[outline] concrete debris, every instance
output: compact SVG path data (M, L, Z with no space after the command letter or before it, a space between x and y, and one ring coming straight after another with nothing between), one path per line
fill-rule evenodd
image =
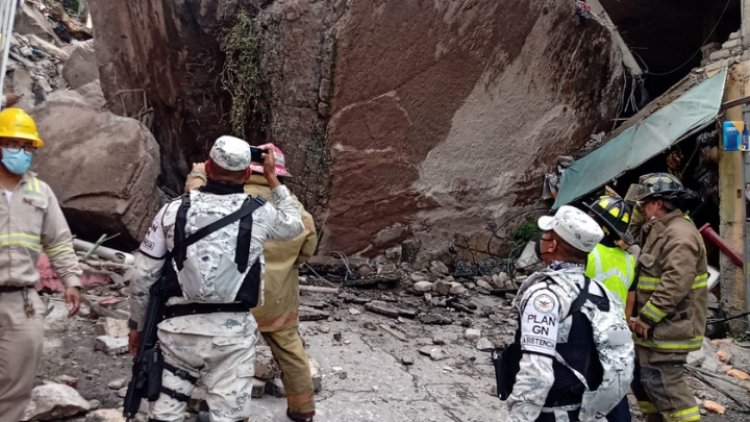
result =
M121 379L116 379L109 382L107 386L109 387L107 388L114 390L118 390L126 386L128 381L124 379L120 378Z
M731 356L727 351L723 350L719 350L714 353L719 361L726 364L730 364L731 358Z
M431 347L427 346L419 349L419 353L430 358L435 361L438 361L446 359L449 357L446 351L440 348Z
M450 294L452 286L451 282L444 280L439 280L434 283L433 288L434 292L435 292L439 295L446 295Z
M391 305L381 301L373 301L366 304L365 307L368 311L382 315L392 318L398 318L400 314L399 309Z
M477 329L467 329L464 334L464 336L467 340L472 341L476 341L480 339L481 337L481 330Z
M495 346L492 341L485 337L479 339L476 345L476 348L481 351L490 351L494 350Z
M101 409L88 413L86 416L85 422L126 422L126 420L122 414L122 410L118 409Z
M95 324L94 328L96 335L100 336L119 337L127 337L130 330L126 320L104 317L106 318L101 319Z
M316 321L325 320L330 317L330 312L316 309L309 307L304 306L300 306L299 311L300 315L299 317L300 321Z
M447 325L452 324L453 320L452 319L441 314L433 313L425 314L420 315L419 319L423 324L434 325Z
M401 357L401 363L405 366L409 366L413 365L415 361L413 356L411 355L404 355L402 356Z
M270 347L263 345L258 345L256 349L256 356L254 360L254 377L264 381L269 381L280 376L281 372L273 357Z
M37 386L32 390L31 399L22 417L22 421L53 421L77 415L90 410L90 405L76 390L66 385L49 383Z
M124 354L128 352L128 342L127 338L114 337L104 335L96 337L95 342L95 350L98 350L112 356L117 355Z
M432 261L430 264L430 271L436 274L444 275L448 275L449 273L449 268L443 262L439 261Z
M731 369L726 372L727 374L728 375L734 378L738 379L742 381L750 380L750 374L747 373L741 370L734 368L736 369Z
M415 282L412 287L416 292L422 293L429 292L433 290L433 283L430 282L425 280L422 280Z

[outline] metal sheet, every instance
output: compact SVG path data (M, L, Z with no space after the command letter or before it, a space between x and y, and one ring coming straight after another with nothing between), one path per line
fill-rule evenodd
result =
M571 202L597 189L626 172L637 167L672 146L687 134L712 122L719 113L723 99L726 70L722 70L689 90L676 99L634 125L626 129L597 149L572 164L565 172L561 180L558 195L552 209Z

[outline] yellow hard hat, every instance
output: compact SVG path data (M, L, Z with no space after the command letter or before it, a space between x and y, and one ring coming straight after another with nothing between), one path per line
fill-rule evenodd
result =
M22 110L17 108L6 108L0 112L0 138L6 138L32 142L33 146L39 148L43 146L44 142L39 136L36 125L32 117Z

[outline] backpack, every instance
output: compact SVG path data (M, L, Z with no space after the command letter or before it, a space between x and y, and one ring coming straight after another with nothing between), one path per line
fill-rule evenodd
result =
M572 368L559 353L555 354L557 361L569 368L573 373L583 384L585 388L583 395L579 417L581 421L597 420L605 417L622 399L627 393L634 375L635 357L634 343L630 331L619 307L609 306L616 301L615 296L598 281L593 279L605 296L592 295L588 290L592 280L587 277L583 288L577 297L571 305L570 313L579 312L587 318L591 325L593 334L593 339L602 369L602 381L596 389L592 390L581 373Z

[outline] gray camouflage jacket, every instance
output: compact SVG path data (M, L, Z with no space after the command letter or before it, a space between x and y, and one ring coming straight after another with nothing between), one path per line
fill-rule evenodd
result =
M159 279L166 254L174 248L174 233L177 211L181 201L177 199L164 206L155 217L151 227L137 253L134 268L126 277L130 282L130 300L131 320L137 324L138 330L142 330L151 285ZM197 277L203 284L202 292L209 292L207 296L198 300L190 300L186 298L173 298L167 303L208 302L220 301L222 288L236 292L234 286L242 277L237 271L233 260L239 223L235 222L195 243L187 251L188 261L194 262L198 272ZM298 205L285 186L280 186L272 191L272 200L254 211L249 263L259 260L263 266L263 245L267 239L290 240L299 235L304 229ZM256 330L255 322L250 312L234 314L209 314L172 318L161 323L159 328L172 332L191 334L226 335L245 335ZM247 197L244 192L222 195L193 191L191 195L191 207L187 217L186 231L190 233L238 209Z

